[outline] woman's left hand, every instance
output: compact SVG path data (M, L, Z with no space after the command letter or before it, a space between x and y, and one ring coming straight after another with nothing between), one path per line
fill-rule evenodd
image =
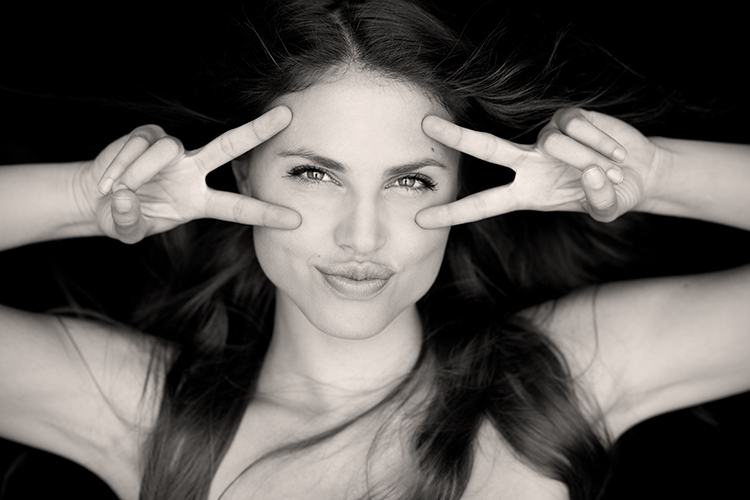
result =
M626 212L637 208L654 182L658 147L634 128L621 120L597 112L574 108L559 110L540 132L535 145L520 145L488 134L467 129L435 116L425 117L422 127L427 135L451 148L489 162L513 169L516 174L512 183L473 194L449 204L428 208L417 214L416 221L423 229L443 227L475 221L517 210L588 212L597 221L610 222Z

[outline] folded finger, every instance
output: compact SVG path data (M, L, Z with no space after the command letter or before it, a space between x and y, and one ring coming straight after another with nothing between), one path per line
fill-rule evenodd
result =
M146 151L150 148L152 144L165 135L164 129L156 125L146 125L137 128L131 133L125 143L102 175L98 185L99 191L105 195L111 191L115 180L138 158Z
M296 229L301 223L301 217L296 211L280 206L268 203L243 195L228 192L211 190L206 205L206 215L211 218L248 225L254 225L282 229Z
M566 135L586 146L612 161L622 163L627 157L627 151L621 144L605 132L592 123L592 122L587 116L588 112L579 108L571 108L563 111L555 117L554 122L559 129Z
M433 115L429 115L422 121L422 128L426 135L451 148L488 162L514 168L527 152L517 145L509 141L504 140L487 133L470 130Z
M624 176L622 169L609 160L587 146L553 128L549 128L541 132L536 146L541 150L543 154L561 161L577 169L584 170L594 165L598 165L612 182L618 183L622 181Z
M592 217L597 220L603 222L610 222L616 218L618 209L618 202L617 195L612 184L601 169L597 166L593 166L583 172L582 179L583 190L586 196L584 206Z
M130 164L119 177L114 180L114 187L115 191L125 188L135 192L144 184L165 167L177 161L183 156L184 148L180 140L171 136L165 136L160 138Z
M284 106L278 106L253 121L224 133L194 153L195 159L201 171L205 174L225 164L247 152L284 129L291 122L292 116L290 109Z

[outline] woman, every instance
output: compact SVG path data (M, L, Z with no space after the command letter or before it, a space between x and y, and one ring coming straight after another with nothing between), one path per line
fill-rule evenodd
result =
M514 224L490 218L485 225L448 227L520 209L585 211L606 222L631 209L698 218L746 228L747 148L645 138L620 120L578 109L560 111L544 129L535 147L521 146L450 123L482 124L531 112L493 102L484 83L469 90L450 64L443 74L426 71L455 50L456 64L466 60L449 32L435 32L435 21L410 5L366 4L364 10L295 6L288 24L270 27L299 53L274 53L273 33L263 36L273 65L258 69L264 80L246 86L250 113L263 116L190 153L156 127L144 127L108 146L94 161L64 166L7 168L3 172L3 209L24 206L17 193L46 193L52 202L4 221L4 248L57 237L105 234L130 243L195 218L208 217L255 225L253 240L236 227L211 244L221 251L203 270L210 278L198 284L210 301L188 292L182 315L170 316L173 343L155 343L123 328L3 310L4 436L67 455L97 472L124 498L208 497L356 498L368 494L406 498L583 497L595 495L606 471L604 441L653 414L747 389L747 375L738 370L748 351L742 316L747 294L747 271L612 285L570 293L555 304L530 307L539 296L574 286L563 273L543 286L525 283L516 269L524 257L492 247ZM473 187L470 156L516 169L514 183L463 197ZM231 160L243 197L209 190L202 181L208 171ZM404 59L406 42L416 48L428 29L436 53ZM668 367L655 355L666 346L685 350ZM711 346L701 341L704 324L713 326L724 317ZM705 183L706 165L721 157L721 174ZM327 44L305 53L306 29ZM484 263L478 251L491 249L491 261L508 254L519 260ZM261 269L276 287L274 302L251 251L253 244ZM59 175L73 188L61 193ZM446 246L450 255L439 275Z

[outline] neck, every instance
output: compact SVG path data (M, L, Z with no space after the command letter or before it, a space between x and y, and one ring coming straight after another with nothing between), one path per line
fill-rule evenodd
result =
M318 415L334 413L338 416L359 411L381 399L408 373L416 361L421 347L422 335L421 321L416 306L412 305L401 313L380 334L364 339L344 339L331 336L312 325L302 313L283 292L277 292L274 330L272 340L259 378L258 395L288 408Z

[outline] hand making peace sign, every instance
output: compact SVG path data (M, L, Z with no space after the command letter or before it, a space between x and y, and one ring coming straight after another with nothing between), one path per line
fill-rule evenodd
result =
M302 221L297 212L239 194L214 190L206 185L205 178L208 173L257 146L283 129L290 123L292 115L288 108L281 106L271 110L254 121L224 133L203 147L186 153L179 139L169 136L157 125L142 126L107 146L90 165L81 177L83 199L78 202L93 217L104 234L127 243L134 243L149 235L166 231L191 220L201 218L211 218L253 225L260 225L284 229L295 229Z
M512 183L473 194L450 204L433 207L421 211L416 218L417 224L426 229L455 225L479 220L517 210L560 211L586 211L596 220L608 222L637 207L649 190L655 170L657 147L633 127L615 118L596 112L575 108L568 108L557 112L540 133L536 145L519 145L492 135L467 129L435 116L427 116L423 122L423 130L427 135L451 148L489 162L511 168L517 173Z

